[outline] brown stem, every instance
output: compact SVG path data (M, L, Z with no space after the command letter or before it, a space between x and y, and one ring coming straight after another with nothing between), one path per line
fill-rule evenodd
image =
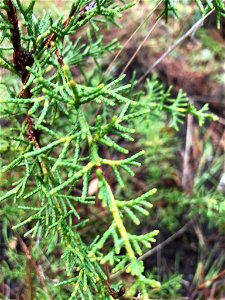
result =
M32 274L32 267L30 262L31 261L26 258L26 264L25 271L26 269L25 280L24 297L27 300L33 300L34 298L34 290Z
M15 66L17 70L22 72L21 75L21 79L24 85L28 80L30 75L28 71L27 73L26 66L30 66L34 63L33 62L32 54L24 50L21 45L21 39L18 25L18 21L16 9L13 5L12 1L11 0L7 0L7 4L9 8L7 12L7 16L10 23L11 23L12 27L10 30L12 35L11 38L12 43L14 51L13 54L13 59ZM28 114L26 118L26 119L28 131L28 136L29 140L33 142L35 146L35 148L39 149L40 147L36 133L34 129L33 128L33 124L30 116ZM30 90L31 89L24 89L19 93L19 98L29 98L32 96Z
M222 271L218 274L212 278L207 280L201 284L198 288L200 290L201 290L207 287L207 285L209 285L213 283L213 282L217 280L221 277L225 275L225 270Z
M105 273L107 276L107 280L104 281L104 283L106 287L108 294L110 295L115 299L126 299L123 297L125 293L125 288L122 286L118 292L116 291L112 288L111 288L109 280L110 280L109 271L109 265L107 264L104 265Z
M19 31L17 13L16 15L16 10L11 1L12 0L7 0L7 2L6 3L9 8L9 10L7 10L7 15L8 19L12 26L12 27L10 30L10 31L12 35L11 40L13 45L14 53L18 53L22 50L21 43L20 35Z
M17 235L20 246L26 257L28 262L29 262L35 273L39 279L43 288L48 296L49 299L52 300L53 300L49 292L49 290L45 282L44 277L40 271L38 266L33 258L31 253L29 249L26 245L18 233Z
M33 64L33 60L32 53L27 51L22 48L21 43L21 39L19 29L17 14L16 9L13 4L11 0L7 0L6 4L9 8L9 10L7 10L7 17L12 27L10 30L11 34L12 34L11 39L14 51L13 54L13 61L17 70L22 72L22 78L24 78L25 77L27 73L26 66L30 66Z
M31 118L27 113L26 119L28 131L28 136L29 140L33 142L35 146L35 148L40 149L40 145L38 141L37 133L35 131L33 127L33 123Z
M59 54L58 49L56 49L55 53L57 57L57 59L61 67L63 67L64 66L63 57Z

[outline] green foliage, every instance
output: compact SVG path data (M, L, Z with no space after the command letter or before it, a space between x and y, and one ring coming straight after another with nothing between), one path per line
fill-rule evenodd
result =
M180 297L179 293L181 286L182 276L178 274L175 274L168 277L166 275L161 279L155 276L157 279L161 281L161 286L160 290L154 289L156 290L150 290L149 292L149 296L150 296L154 299L160 299L164 298L169 299L174 299Z
M224 56L224 47L218 43L211 37L206 29L201 29L198 31L198 35L204 47L210 51L213 55L223 58Z
M217 25L219 29L220 27L220 18L225 16L225 6L224 1L221 0L217 1L208 0L206 1L196 0L196 2L200 10L203 15L206 15L210 10L215 9L217 14Z
M100 83L97 79L102 78L102 72L99 60L107 53L118 49L118 42L112 41L105 46L103 38L98 33L98 22L115 23L122 11L130 7L133 3L119 4L106 0L88 2L80 0L73 2L68 18L64 21L61 15L56 21L51 14L44 13L40 16L34 16L34 0L26 7L18 0L5 0L1 3L0 22L1 33L0 42L0 66L12 74L6 80L2 79L1 88L3 92L0 100L2 107L2 118L8 122L10 129L4 129L4 137L1 152L5 154L3 160L3 192L0 197L2 213L6 216L4 222L15 232L35 241L36 245L32 250L32 257L42 258L46 255L51 261L56 253L63 259L51 264L46 283L55 299L109 299L122 297L125 289L117 284L115 290L110 287L110 279L116 272L129 274L134 281L132 288L127 294L133 296L139 291L145 300L153 288L159 289L160 284L153 278L144 274L144 263L138 259L156 240L157 230L138 235L133 227L126 225L132 223L139 226L143 216L147 216L152 206L149 200L157 192L153 187L141 195L130 200L117 198L108 173L112 172L117 183L126 191L124 175L135 176L135 167L140 167L140 157L144 155L144 150L130 155L127 147L134 141L134 123L163 111L172 115L171 126L177 129L187 113L194 114L202 125L205 118L212 118L205 106L198 111L181 90L174 100L169 89L165 91L161 84L154 79L147 82L145 96L132 97L134 83L123 84L124 76L110 80L104 77ZM85 230L92 225L92 214L100 207L107 215L107 219L101 229L96 226L94 234L87 236ZM85 38L70 38L75 34L87 23L92 27L87 30ZM35 299L48 299L48 295L39 286L36 290ZM89 194L89 188L94 178L98 184L97 193ZM168 10L174 10L171 1L166 1L165 12L168 16ZM38 255L39 246L46 254ZM15 262L11 252L8 259ZM7 265L2 267L8 273ZM81 77L76 76L75 68ZM18 18L21 24L19 29ZM60 268L61 272L55 272Z
M191 114L196 117L198 121L200 126L203 125L205 118L217 120L217 117L212 114L208 114L208 105L206 104L198 111L195 106L189 102L189 100L187 96L181 89L175 99L171 98L171 92L172 86L166 91L156 78L155 80L147 81L147 92L145 98L141 101L146 101L149 103L152 110L161 111L165 111L169 113L172 118L170 124L170 126L178 130L180 124L184 123L184 118L187 114Z
M200 12L203 16L207 15L211 10L215 10L217 15L217 27L220 28L220 18L225 16L225 5L223 0L214 1L212 0L208 0L204 1L200 0L196 0L193 2L195 2ZM177 5L177 1L171 0L164 0L164 5L165 7L163 11L163 14L165 14L167 20L170 13L176 16L177 16L176 5Z

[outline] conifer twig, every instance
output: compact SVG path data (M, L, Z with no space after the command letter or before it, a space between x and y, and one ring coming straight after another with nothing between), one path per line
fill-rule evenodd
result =
M77 7L77 5L74 5L71 10L67 19L63 21L62 26L64 28L66 28L69 24L76 11ZM51 33L48 38L47 37L43 43L41 48L45 47L46 46L48 47L53 40L54 42L57 36L55 33ZM85 17L85 12L87 12L89 8L90 4L90 3L87 4L76 14L80 17L77 20L77 22L81 20ZM93 2L93 6L91 7L94 7L95 3L95 1L92 1L91 3Z
M23 71L21 77L23 84L26 84L31 74L26 70L27 65L31 67L34 61L32 56L32 52L28 52L23 49L21 45L21 39L19 30L17 14L16 9L13 4L11 0L7 0L7 4L9 8L7 15L8 19L12 26L11 32L12 36L11 40L13 45L14 52L13 53L13 58L15 66L19 71ZM34 142L35 148L40 149L40 145L34 129L33 127L33 123L30 116L27 113L26 119L28 130L28 137L30 141ZM62 27L65 28L69 23L76 10L76 5L74 5L67 19L63 22ZM49 46L51 42L55 40L57 36L54 32L43 42L42 48L45 46ZM32 96L29 89L23 89L19 94L19 98L26 97L24 98L29 98ZM61 67L64 65L63 58L59 53L57 48L55 52L59 63ZM78 13L80 21L84 16L88 5L85 5Z
M140 167L139 157L145 154L143 150L133 154L133 149L124 141L133 142L134 124L131 120L149 114L154 110L171 112L175 129L187 113L195 114L203 123L205 108L199 111L188 105L188 98L181 92L176 99L171 98L170 89L166 92L159 82L148 82L148 93L153 95L151 104L143 105L132 99L133 83L124 85L122 81L125 75L109 82L96 85L92 79L96 71L102 76L101 67L98 60L104 53L115 49L117 45L114 41L106 45L98 35L97 15L104 16L106 22L115 22L114 18L120 16L120 12L131 6L132 3L117 6L117 0L114 4L107 0L99 1L77 1L70 11L66 20L59 18L57 22L52 22L52 15L47 13L37 19L34 15L35 0L25 9L20 0L5 0L2 8L9 11L0 15L3 20L3 37L7 41L11 36L11 46L6 55L6 67L19 74L24 87L17 98L13 92L0 101L6 104L6 116L27 116L21 126L16 122L15 131L19 129L21 136L14 137L19 149L17 157L4 167L4 172L15 169L22 173L9 190L0 197L0 201L14 199L16 210L22 209L24 213L20 215L20 221L12 229L21 228L29 222L30 226L24 235L42 240L43 250L47 246L48 250L47 254L55 256L59 250L65 265L65 272L53 285L58 286L70 285L60 291L60 296L72 299L105 299L111 298L128 300L125 295L125 289L111 286L109 272L103 268L109 266L113 273L126 271L135 280L130 295L137 295L137 299L147 298L149 288L159 288L159 282L144 273L144 249L149 249L156 242L157 230L142 234L136 234L131 227L126 227L126 220L138 225L142 222L141 215L147 216L152 206L149 198L157 191L153 188L132 199L127 199L126 194L119 193L124 199L118 199L113 190L113 184L108 178L106 172L113 172L116 181L123 189L127 181L124 172L131 176L135 175L134 167ZM84 230L94 219L87 220L92 213L89 205L98 205L98 199L111 215L96 237L96 231L87 237ZM41 265L32 257L33 249L25 244L21 235L19 242L26 258L28 269L33 269L40 280L46 298L51 298L47 290L51 283L41 272ZM75 43L68 39L63 46L63 39L76 32L90 20L94 33L87 32L88 41L82 46L79 38ZM96 64L93 74L84 74L83 67L86 57L92 57ZM85 82L79 83L75 82L71 66L77 66ZM89 195L90 180L97 175L98 187L93 195ZM27 279L27 295L32 299L33 270ZM102 111L91 123L91 117L100 103ZM22 27L26 30L25 34L19 29L17 15L22 14ZM109 113L113 105L116 109L113 118ZM43 133L41 146L39 140L38 129ZM12 49L14 53L14 64L10 62ZM47 272L54 272L54 264ZM84 110L87 104L91 109ZM82 213L86 206L88 211ZM27 131L24 135L24 124Z

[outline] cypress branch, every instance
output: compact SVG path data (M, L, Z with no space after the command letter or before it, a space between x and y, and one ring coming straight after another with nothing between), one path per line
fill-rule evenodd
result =
M202 125L206 118L214 118L208 111L206 106L199 110L189 103L186 95L181 91L176 98L171 98L171 89L165 90L158 80L152 79L146 82L146 92L141 102L133 96L134 82L123 84L125 74L115 79L103 78L101 83L92 84L95 73L102 77L100 60L104 54L118 48L118 42L112 41L105 45L103 37L99 36L96 16L103 22L115 23L122 11L132 6L133 2L125 4L106 0L87 1L81 0L75 1L65 18L61 16L54 23L51 13L43 13L42 17L35 17L34 10L35 0L32 0L26 9L20 0L5 0L0 5L0 29L2 34L0 38L0 65L20 77L20 92L4 95L0 101L4 109L4 115L16 129L13 134L18 147L10 149L14 156L3 166L3 171L19 175L0 198L1 203L8 207L13 203L17 213L14 212L12 229L21 231L26 236L47 245L51 245L47 255L53 252L62 254L59 260L60 274L55 279L57 288L68 299L121 299L127 294L124 285L115 288L111 287L110 278L115 272L128 272L134 279L133 295L140 289L144 299L147 299L147 289L159 287L159 283L145 276L143 263L137 258L156 241L157 230L138 236L126 224L131 220L134 224L139 225L152 207L149 199L157 190L153 189L134 199L116 199L108 174L112 171L121 188L126 189L124 172L131 176L135 176L135 167L142 165L139 161L144 151L133 154L129 153L128 142L133 143L135 139L134 120L138 118L142 121L155 111L168 112L172 118L171 125L176 129L188 113L194 115ZM103 226L99 226L99 233L85 235L91 226L96 230L101 218L92 226L93 214L107 213L107 219ZM197 1L200 8L204 13L213 6L221 17L224 9L221 0L211 4ZM71 39L71 34L79 35L79 29L88 24L93 28L87 32L87 40L79 36L75 42ZM165 5L164 12L167 18L170 12L176 13L174 1L163 1ZM82 78L78 83L73 73L75 68ZM94 192L89 189L94 180L97 186ZM93 59L94 65L88 65L89 57ZM52 281L48 280L48 286L53 290ZM87 65L93 74L84 71ZM2 42L10 43L10 47L6 47ZM19 30L19 20L23 29Z

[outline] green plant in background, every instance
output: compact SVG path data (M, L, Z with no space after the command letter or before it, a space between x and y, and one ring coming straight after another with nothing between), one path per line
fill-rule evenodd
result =
M111 172L120 187L126 191L126 187L123 180L124 173L134 177L133 167L140 167L140 157L144 155L144 150L130 155L127 149L129 144L134 142L134 123L137 118L143 121L153 114L168 112L172 117L171 126L177 129L185 115L189 113L197 117L200 123L213 116L207 113L207 105L198 111L181 90L175 99L170 96L170 89L165 91L160 83L154 79L147 82L145 94L140 102L141 93L135 95L134 90L135 82L123 84L124 76L114 79L103 76L100 61L103 55L118 48L118 42L112 41L106 45L99 33L98 22L115 23L121 12L134 4L118 4L107 0L86 2L88 1L74 1L65 21L61 15L56 21L50 14L45 13L41 16L34 16L34 0L26 6L18 0L4 0L0 5L0 26L1 30L0 45L0 66L6 70L1 82L1 96L3 139L1 150L3 154L2 182L3 190L0 199L5 231L4 238L8 236L7 228L12 228L15 235L19 237L20 245L27 258L32 256L30 269L35 272L44 289L40 289L40 284L37 279L30 278L33 288L25 292L36 299L117 299L140 294L143 299L147 299L151 289L159 289L160 285L158 281L145 274L143 262L137 258L154 243L158 231L154 230L138 236L129 222L139 225L142 217L148 215L152 205L148 199L157 192L154 188L131 200L118 198L111 182ZM92 215L99 206L106 212L107 219L101 229L98 223L92 224ZM109 279L117 272L129 274L126 283L117 282L113 287ZM34 262L41 259L48 276L44 282L38 267ZM170 10L175 11L172 1L164 1L166 17ZM87 22L90 26L84 38L76 37ZM98 187L94 195L90 193L90 186L94 179ZM10 250L7 255L12 264L17 261ZM88 234L90 223L95 229L94 233ZM21 239L20 234L29 239L27 244ZM216 5L220 8L221 3L217 0ZM10 270L3 266L7 274ZM61 256L60 261L55 257Z

